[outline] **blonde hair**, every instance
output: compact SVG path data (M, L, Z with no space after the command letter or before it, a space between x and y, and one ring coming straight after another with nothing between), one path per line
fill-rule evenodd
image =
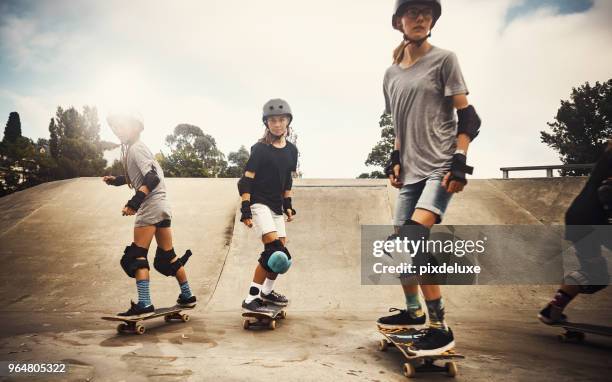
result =
M404 58L405 53L405 49L409 43L409 42L404 39L403 39L399 46L396 47L393 52L393 64L400 64L401 62Z
M273 144L278 138L273 135L270 131L270 130L266 125L266 128L264 134L260 140L258 141L260 142L269 145ZM287 126L287 131L285 135L285 137L289 137L291 133L290 126Z

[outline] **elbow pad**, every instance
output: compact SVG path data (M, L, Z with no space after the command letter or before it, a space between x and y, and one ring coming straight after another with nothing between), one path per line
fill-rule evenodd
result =
M152 169L145 175L143 183L149 190L149 192L153 191L157 186L160 182L160 178L158 176L156 172L155 167L152 166Z
M120 175L120 176L115 177L114 181L111 184L114 186L122 186L126 184L127 182L126 178L124 175Z
M238 187L239 195L242 195L246 193L252 194L252 188L254 180L255 179L248 177L244 176L243 175L238 182Z
M466 134L470 137L472 141L478 136L481 124L481 120L472 105L470 105L466 108L457 110L458 120L458 134Z

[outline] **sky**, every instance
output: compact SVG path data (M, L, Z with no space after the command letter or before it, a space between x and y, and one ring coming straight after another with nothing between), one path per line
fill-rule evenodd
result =
M285 98L294 111L293 126L298 135L301 169L305 178L353 178L372 169L363 164L368 154L380 137L379 118L383 110L382 77L402 36L390 26L394 0L313 0L306 2L279 0L238 1L216 0L168 2L156 1L0 1L0 123L4 124L10 112L19 111L24 136L48 138L48 124L57 107L96 105L102 125L101 135L104 140L116 141L105 121L106 114L118 110L136 110L144 119L143 141L155 152L169 152L163 141L178 123L194 124L215 138L218 146L226 155L242 146L250 147L262 135L261 108L269 98ZM560 164L557 153L540 142L540 131L549 129L545 123L553 121L561 100L569 97L572 87L612 79L612 1L602 0L442 0L443 12L432 33L431 44L457 53L470 93L468 97L483 120L480 136L469 146L468 163L475 167L474 178L501 178L499 167ZM516 176L542 176L544 171L512 174Z

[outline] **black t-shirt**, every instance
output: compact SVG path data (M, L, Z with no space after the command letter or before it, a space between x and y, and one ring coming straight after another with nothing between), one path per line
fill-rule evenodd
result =
M606 216L598 196L598 189L603 181L612 176L612 150L607 150L596 164L590 176L580 194L577 196L568 209L565 216L565 221L566 225L604 225L608 222ZM580 227L573 227L570 229L566 228L566 239L574 241L580 239L584 235Z
M291 173L296 171L298 154L297 147L287 140L285 147L279 148L260 142L257 143L251 147L251 153L244 170L256 173L251 194L251 204L261 203L267 206L276 214L282 214L282 204L284 191L291 190L292 184L292 178Z

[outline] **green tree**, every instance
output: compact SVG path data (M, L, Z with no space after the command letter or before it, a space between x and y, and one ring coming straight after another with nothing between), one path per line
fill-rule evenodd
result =
M49 150L50 154L53 158L58 159L60 155L59 146L59 131L54 118L50 118L50 123L48 128L50 133L49 146Z
M81 115L73 106L65 110L61 107L57 108L55 119L51 121L49 126L50 136L50 148L51 156L57 161L57 172L54 176L59 179L83 176L98 176L104 173L107 161L103 158L103 152L118 146L112 143L100 141L99 134L100 128L96 108L85 106Z
M384 168L394 148L395 137L393 123L391 115L387 114L382 114L380 118L379 125L381 129L381 138L373 148L369 154L365 162L366 166L374 166L380 168L380 170L375 170L370 173L363 173L359 175L359 178L387 178L384 174Z
M11 112L5 127L3 139L4 142L15 142L18 138L22 137L21 124L20 117L17 112Z
M206 134L197 126L186 124L179 124L174 128L174 133L166 137L166 144L170 149L170 154L166 156L162 153L159 157L159 161L167 177L217 177L224 174L227 165L224 154L217 148L215 140L212 136Z
M541 141L559 153L561 161L565 164L584 164L596 162L602 154L605 148L607 140L612 136L612 79L603 83L597 82L592 87L588 82L577 88L573 88L569 100L562 100L554 122L547 123L552 130L552 134L541 130ZM587 175L589 170L562 170L560 175L565 176L570 175L574 176Z
M228 155L228 160L229 164L223 176L229 178L240 178L243 174L243 172L249 157L249 151L242 145L237 152L230 152Z

